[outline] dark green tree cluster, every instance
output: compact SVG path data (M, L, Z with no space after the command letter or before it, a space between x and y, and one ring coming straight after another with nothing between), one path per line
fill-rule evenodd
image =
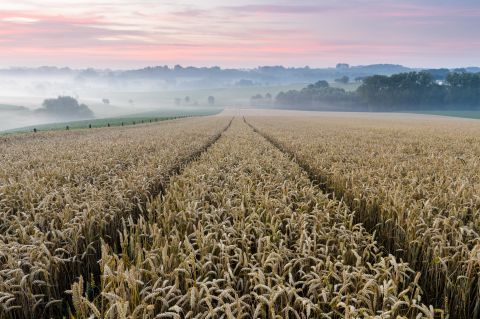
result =
M450 72L443 77L444 70L434 75L430 70L419 72L400 73L390 76L377 75L364 78L361 86L354 92L347 92L343 89L331 87L326 81L320 81L299 91L295 90L279 93L276 98L275 105L281 108L296 108L300 109L321 110L329 109L333 110L372 111L410 111L433 110L480 110L480 73L456 72ZM443 76L442 80L437 79Z
M442 83L437 82L432 74L428 72L411 72L409 73L403 73L390 76L375 76L367 77L357 91L360 104L366 105L370 111L420 110L438 110L457 109L471 110L480 108L480 73L449 73Z
M447 76L446 81L448 85L445 94L445 103L450 106L454 106L457 105L461 106L465 106L472 109L480 109L480 73L468 73L465 72L461 73L451 73Z
M342 76L341 78L335 79L335 82L345 84L349 83L350 79L348 76Z
M356 94L352 92L346 92L344 89L331 87L326 81L319 81L316 83L308 86L300 91L292 90L285 92L281 92L277 95L275 103L279 107L285 107L285 108L298 106L303 109L314 109L318 107L328 108L335 107L353 107L357 100Z
M448 75L450 72L450 70L445 68L440 68L442 69L428 69L423 71L426 72L430 74L435 80L445 80Z
M41 107L36 112L59 118L71 119L89 119L94 117L94 114L87 105L83 104L79 104L75 98L67 96L59 96L58 98L52 99L45 99Z

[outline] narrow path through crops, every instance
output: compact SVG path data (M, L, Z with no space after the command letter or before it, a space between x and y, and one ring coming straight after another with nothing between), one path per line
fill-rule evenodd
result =
M283 153L300 167L307 175L311 182L322 190L329 198L338 200L342 200L342 196L336 196L333 188L329 187L327 183L325 178L314 173L310 168L308 164L302 162L297 159L295 154L285 149L282 144L278 142L267 134L258 130L257 128L247 121L247 119L243 116L243 120L253 131L261 136L270 143L277 149Z

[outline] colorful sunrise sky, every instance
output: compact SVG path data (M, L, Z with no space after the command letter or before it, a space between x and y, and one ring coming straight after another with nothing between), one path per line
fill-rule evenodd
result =
M100 0L96 1L64 0L0 0L0 67L49 65L79 67L128 68L152 65L181 65L236 67L254 67L260 65L275 65L325 67L341 62L353 64L396 63L414 67L452 67L480 65L480 0L474 0L385 0L249 0L245 1L217 0L159 0Z

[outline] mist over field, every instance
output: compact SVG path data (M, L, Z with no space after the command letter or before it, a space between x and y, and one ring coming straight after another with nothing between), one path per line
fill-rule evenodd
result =
M44 100L64 96L72 97L91 108L95 118L123 116L137 113L158 111L167 109L185 111L203 108L242 107L252 106L251 96L267 95L273 98L282 91L293 89L299 89L320 78L332 81L341 76L361 77L376 74L391 74L410 69L397 65L376 65L345 68L341 65L336 67L319 69L308 68L262 67L251 69L224 69L217 67L183 67L178 65L174 67L162 66L131 70L73 69L67 67L11 68L0 70L0 131L19 127L79 119L74 117L59 118L53 114L39 114L35 112L41 107Z
M134 117L140 114L185 115L201 112L212 112L226 108L243 108L247 107L322 111L429 112L478 118L480 106L480 67L445 69L413 69L398 65L384 65L352 66L340 63L334 67L319 69L310 68L260 67L253 69L222 69L218 67L202 68L176 66L171 68L166 66L123 71L48 67L34 68L13 68L0 70L0 131L49 123L63 123L72 121L114 118L125 116Z
M176 67L161 66L130 70L77 69L52 67L28 68L12 68L0 70L0 130L50 123L127 116L148 112L170 112L169 114L187 114L204 110L253 107L324 111L473 111L479 110L480 67L427 69L410 68L399 65L382 64L359 66L338 63L334 68L290 68L279 66L248 69L224 69L217 67ZM48 110L43 110L43 102L60 97L72 98L70 107L87 109L87 113L62 111L65 106L61 104Z

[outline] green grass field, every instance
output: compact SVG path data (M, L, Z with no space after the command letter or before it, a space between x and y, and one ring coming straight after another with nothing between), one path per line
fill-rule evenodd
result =
M451 110L453 111L428 111L416 112L414 113L423 114L427 114L445 116L454 117L467 118L476 119L480 119L480 111L455 111Z
M62 130L71 129L98 128L112 126L123 126L154 122L185 117L214 115L219 113L224 109L220 108L204 108L196 110L186 110L178 109L174 110L170 109L152 112L138 113L126 116L76 121L62 122L29 126L5 131L0 133L1 134L6 134L26 132L30 132L35 129L38 131Z

